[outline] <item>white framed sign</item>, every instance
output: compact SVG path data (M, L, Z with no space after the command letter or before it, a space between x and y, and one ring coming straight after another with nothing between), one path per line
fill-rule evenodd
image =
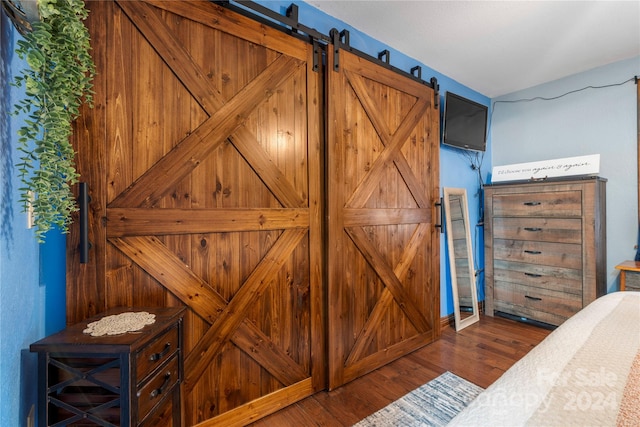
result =
M508 165L492 167L492 182L518 181L527 180L541 180L549 178L591 175L595 175L599 174L600 154L591 155L558 159Z

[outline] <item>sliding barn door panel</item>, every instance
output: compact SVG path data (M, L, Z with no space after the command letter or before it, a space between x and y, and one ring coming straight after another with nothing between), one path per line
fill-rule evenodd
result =
M435 204L439 196L438 142L439 114L434 104L434 91L429 87L341 49L337 71L333 67L334 56L329 53L328 132L328 269L329 387L334 388L436 339L439 335L439 234L434 226Z
M87 3L96 69L94 109L85 108L75 125L73 138L81 180L89 184L91 197L89 231L92 246L89 263L79 265L78 230L72 230L67 243L67 321L73 324L115 306L187 306L185 320L184 425L245 425L328 386L336 387L437 339L439 332L439 231L434 227L438 185L439 116L431 87L340 49L336 72L332 48L327 49L327 71L314 71L314 46L209 1L110 0Z
M322 74L313 71L313 46L206 1L106 1L87 3L91 10L90 25L98 69L94 109L84 111L75 138L80 173L91 188L91 259L89 265L76 265L75 233L69 239L68 319L71 324L113 306L187 306L185 333L184 417L186 425L243 425L325 388L322 244L321 161Z

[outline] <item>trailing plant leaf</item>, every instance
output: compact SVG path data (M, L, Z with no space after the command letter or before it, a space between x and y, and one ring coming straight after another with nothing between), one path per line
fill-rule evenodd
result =
M18 149L22 154L16 166L24 186L20 188L21 193L20 200L25 210L32 204L35 218L36 236L43 243L46 232L56 225L64 232L68 232L72 213L78 209L70 187L79 181L74 162L75 153L69 139L72 132L72 122L77 118L83 101L92 104L92 80L95 73L95 66L89 53L90 45L89 33L83 22L89 15L82 0L37 0L41 21L32 24L33 31L26 33L19 42L15 53L29 65L14 80L14 85L24 87L27 98L14 104L14 114L24 113L28 117L18 132ZM31 193L36 197L32 201Z

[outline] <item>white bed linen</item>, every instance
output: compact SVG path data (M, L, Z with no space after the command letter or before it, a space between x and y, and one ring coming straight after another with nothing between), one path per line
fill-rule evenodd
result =
M587 426L640 425L640 292L616 292L599 298L562 324L483 392L464 410L450 422L449 426L510 426L531 425L562 426Z

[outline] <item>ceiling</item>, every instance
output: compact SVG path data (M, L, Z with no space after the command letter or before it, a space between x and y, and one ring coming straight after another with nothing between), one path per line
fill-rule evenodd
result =
M375 39L474 90L492 98L618 61L640 55L640 1L467 1L345 0L305 0L309 4L342 21Z

